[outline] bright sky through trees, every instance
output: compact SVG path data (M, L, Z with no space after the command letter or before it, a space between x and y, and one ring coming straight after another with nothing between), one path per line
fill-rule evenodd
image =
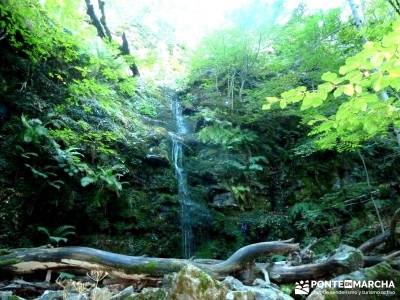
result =
M151 17L144 21L151 27L157 25L155 21L163 20L172 26L175 30L177 40L186 44L190 47L196 45L203 35L230 23L226 16L231 12L246 6L255 1L247 0L149 0L141 0L133 2L129 0L119 0L108 3L115 9L108 11L111 21L116 24L121 25L121 23L131 19L137 15L145 12ZM302 2L311 10L322 9L330 9L345 4L345 0L332 0L328 1L312 0L286 0L284 5L285 9L289 12L295 8ZM271 3L273 0L260 1L260 2Z

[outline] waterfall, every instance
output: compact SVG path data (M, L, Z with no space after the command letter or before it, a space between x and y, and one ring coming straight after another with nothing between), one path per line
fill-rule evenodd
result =
M182 135L186 134L187 130L182 113L182 109L181 104L177 95L173 95L171 101L171 107L176 127L176 133L172 135L172 155L178 186L178 194L180 205L181 213L180 217L182 241L182 253L185 258L190 258L192 251L192 244L193 240L190 209L192 208L192 203L188 189L186 173L183 164L183 150Z

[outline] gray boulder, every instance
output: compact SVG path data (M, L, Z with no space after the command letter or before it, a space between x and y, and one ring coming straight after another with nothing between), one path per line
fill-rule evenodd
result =
M232 194L233 193L227 192L223 193L222 193L214 195L213 199L212 206L220 208L236 207L238 206Z
M226 296L226 300L293 300L293 298L279 290L279 289L272 285L268 285L264 282L262 285L260 281L258 286L247 286L235 278L230 276L222 282L230 289Z
M13 294L13 292L9 291L0 291L0 300L25 300L25 299L20 297Z
M134 290L132 286L129 286L117 294L111 297L111 300L121 300L130 299L129 297L133 295L134 294Z

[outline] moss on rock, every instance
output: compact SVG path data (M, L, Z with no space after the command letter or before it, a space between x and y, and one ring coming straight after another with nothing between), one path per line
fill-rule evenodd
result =
M173 300L184 299L192 300L197 299L203 299L214 300L225 299L228 289L221 283L215 280L210 276L198 268L192 265L188 265L181 270L176 276L175 280L173 281L171 289L171 293L169 299Z

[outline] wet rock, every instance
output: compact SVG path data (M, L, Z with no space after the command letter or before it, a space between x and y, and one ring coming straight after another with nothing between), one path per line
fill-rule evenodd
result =
M254 293L250 291L229 291L225 299L228 300L254 300L256 299Z
M359 287L342 289L333 287L321 288L316 288L307 298L307 300L334 300L357 299L369 300L385 298L382 294L375 294L383 291L388 292L386 298L393 299L398 299L396 298L400 293L400 271L393 269L386 261L371 267L358 270L351 273L342 275L334 278L330 281L335 281L339 282L347 280L352 281L368 282L369 281L393 281L394 288L358 288ZM361 295L353 295L345 294L342 292L349 292L349 291L358 293L367 292Z
M19 297L15 295L13 295L13 292L9 291L0 291L0 300L26 300L23 298Z
M139 300L165 300L170 299L168 296L168 292L166 289L158 288L145 288L139 293L135 294L128 298L126 299Z
M90 299L99 300L107 300L112 299L112 294L108 288L103 288L95 287L97 288L92 289L90 293Z
M237 205L233 196L232 193L228 192L224 192L226 193L216 194L213 198L212 206L220 208L236 207L239 205Z
M341 245L336 251L329 259L330 260L335 261L341 266L342 270L340 270L340 273L347 273L352 272L362 267L363 265L363 255L361 251L360 250L350 246L346 245Z
M64 291L62 290L52 291L54 290L47 290L36 300L56 300L63 299Z
M117 294L111 297L111 300L121 300L130 299L129 297L133 295L134 294L134 290L132 286L129 286Z
M230 276L222 282L230 289L226 296L226 300L288 300L294 299L281 291L277 288L272 285L268 285L264 284L262 286L247 286L235 278Z
M172 285L168 299L175 300L183 300L181 299L190 300L206 299L209 300L218 300L225 299L226 294L228 293L228 289L221 283L215 280L210 276L198 268L191 265L185 267L177 274L172 283Z
M55 290L57 291L51 290L47 290L36 300L86 300L90 299L86 295L73 292L68 292L66 293L62 290Z
M170 164L168 157L160 155L161 154L147 154L145 158L145 160L149 165L157 167L168 167Z

